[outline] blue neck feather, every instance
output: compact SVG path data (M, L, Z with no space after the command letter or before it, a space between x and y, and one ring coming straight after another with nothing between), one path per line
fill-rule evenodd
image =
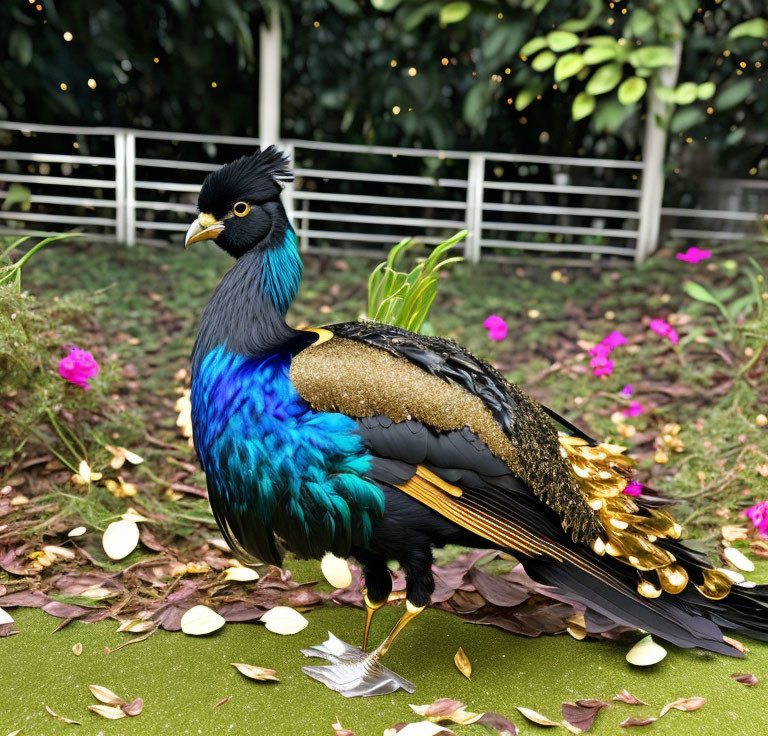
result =
M295 231L288 225L282 245L278 247L267 249L261 253L262 263L260 290L281 314L285 315L299 288L303 272L303 267L297 248Z

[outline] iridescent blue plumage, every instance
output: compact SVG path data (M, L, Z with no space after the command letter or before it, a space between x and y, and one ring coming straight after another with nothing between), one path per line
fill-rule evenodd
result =
M316 412L298 395L289 378L290 354L283 353L264 358L249 358L229 352L222 345L207 353L197 370L192 393L196 448L208 480L212 507L223 509L227 523L248 553L263 559L270 557L260 536L273 530L302 555L318 557L327 551L346 556L353 545L367 545L373 528L384 512L384 492L364 478L372 462L356 430L356 422L343 414Z

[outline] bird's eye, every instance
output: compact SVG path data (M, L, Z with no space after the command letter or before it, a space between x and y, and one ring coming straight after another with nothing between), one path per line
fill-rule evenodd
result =
M241 201L236 203L233 207L233 212L236 216L241 217L245 217L250 211L251 207L247 202Z

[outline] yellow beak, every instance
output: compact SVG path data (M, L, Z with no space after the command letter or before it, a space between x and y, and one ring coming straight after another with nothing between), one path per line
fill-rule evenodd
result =
M195 221L193 221L187 231L185 238L185 247L189 247L189 245L206 240L215 240L224 229L225 226L223 222L215 219L213 215L206 213L201 213Z

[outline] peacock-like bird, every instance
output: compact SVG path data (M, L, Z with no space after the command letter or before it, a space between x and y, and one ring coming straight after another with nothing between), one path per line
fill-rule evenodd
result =
M380 663L400 631L429 603L434 584L431 569L433 549L448 544L503 550L519 559L531 577L586 607L596 626L620 624L643 629L678 646L742 656L723 628L768 641L768 587L738 582L679 540L683 531L658 497L624 495L633 464L618 445L600 444L560 416L530 398L490 366L453 341L372 322L347 322L309 330L291 329L284 318L303 278L295 232L280 201L281 186L292 179L289 160L272 146L219 168L205 179L198 198L199 215L187 232L185 245L211 239L236 259L203 311L192 357L192 417L195 446L206 477L211 508L226 540L244 560L281 564L283 545L301 557L320 558L327 552L359 560L364 572L366 617L361 649L332 638L303 653L331 661L304 670L346 696L386 693L413 685ZM393 596L388 561L398 561L406 576L406 611L379 647L367 652L372 615Z

